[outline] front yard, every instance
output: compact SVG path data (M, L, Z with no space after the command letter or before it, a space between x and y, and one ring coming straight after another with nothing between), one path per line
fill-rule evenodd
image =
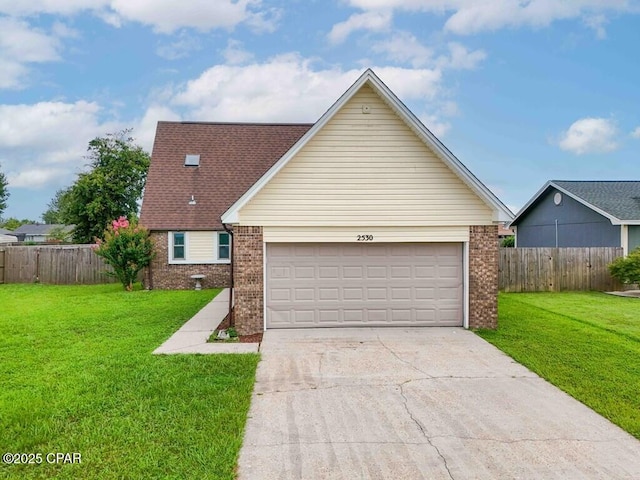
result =
M497 331L484 330L476 332L519 362L615 423L640 440L640 299L617 297L595 292L570 292L566 293L525 293L499 294L499 327Z
M42 454L30 457L35 463L24 465L0 464L0 478L64 478L103 479L120 478L233 478L255 376L258 355L193 355L155 356L150 353L212 298L217 291L138 291L126 294L119 285L78 286L0 285L0 453ZM81 463L56 463L58 457L46 457L48 453L80 453Z

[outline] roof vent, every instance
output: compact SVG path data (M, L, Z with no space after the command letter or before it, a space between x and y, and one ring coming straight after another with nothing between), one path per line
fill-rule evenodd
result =
M198 154L187 154L185 157L185 161L184 165L187 166L199 166L200 160L200 155Z

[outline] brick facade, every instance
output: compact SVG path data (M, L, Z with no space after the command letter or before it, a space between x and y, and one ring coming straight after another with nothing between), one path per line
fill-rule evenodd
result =
M230 280L231 266L227 264L168 264L168 231L152 231L151 238L155 247L155 256L150 268L146 269L144 276L144 286L156 289L193 289L196 282L189 277L195 274L204 274L205 278L201 282L203 288L223 288L230 287Z
M263 236L262 227L248 226L235 226L233 239L234 243L234 309L233 316L236 328L240 336L262 332L264 328L263 309L264 301L263 294L264 290L263 279Z
M469 256L469 328L497 328L498 265L498 228L495 224L490 226L470 226Z

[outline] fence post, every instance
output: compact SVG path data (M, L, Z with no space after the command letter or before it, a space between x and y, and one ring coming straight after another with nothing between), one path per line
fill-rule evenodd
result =
M2 248L0 248L0 284L4 283L5 274L4 276L5 268L5 250Z

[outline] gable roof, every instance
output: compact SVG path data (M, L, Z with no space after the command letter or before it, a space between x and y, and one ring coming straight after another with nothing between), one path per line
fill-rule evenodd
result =
M14 232L12 231L7 229L1 228L0 229L0 235L10 235Z
M141 211L140 223L151 230L205 230L222 229L220 218L223 212L250 187L303 135L311 128L312 124L207 123L189 122L158 122ZM199 166L185 166L185 155L200 155ZM196 205L188 204L193 196Z
M640 224L640 181L577 181L551 180L546 183L529 201L518 213L511 224L516 224L536 204L538 199L550 188L554 188L609 219L614 225L627 224Z
M513 219L513 213L478 179L445 147L374 73L371 69L367 69L359 78L299 140L254 184L222 215L222 223L237 223L239 219L239 211L282 169L333 117L364 85L368 84L434 153L472 190L489 206L498 213L497 221L509 221Z

